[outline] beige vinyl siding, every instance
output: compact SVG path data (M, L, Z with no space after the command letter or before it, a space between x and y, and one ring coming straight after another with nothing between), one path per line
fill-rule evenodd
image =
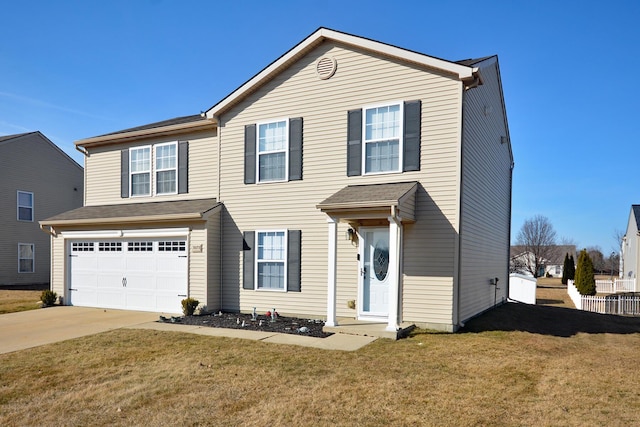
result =
M39 221L68 210L82 206L83 184L83 172L81 167L50 142L37 133L31 133L0 144L0 222L0 284L8 285L19 284L50 283L50 236L39 228ZM17 221L17 190L33 193L33 222ZM34 244L34 273L18 273L18 243Z
M130 143L91 148L85 160L87 171L87 188L85 206L112 204L149 202L216 197L218 172L217 167L217 137L215 131L151 139ZM120 181L121 157L121 149L142 146L159 144L177 141L189 141L189 192L185 194L165 195L121 198ZM155 177L152 176L152 187L155 183Z
M58 296L63 298L63 303L66 303L67 298L66 293L67 288L66 283L67 255L65 245L65 239L58 235L58 236L51 236L51 278L50 289L58 294Z
M203 301L206 305L209 311L218 311L221 307L220 282L221 275L220 264L220 251L221 237L220 233L221 213L221 209L219 209L208 218L206 231L207 235L206 243L203 248L207 255L207 276L206 280L207 286L207 299Z
M460 89L460 83L444 75L336 44L325 42L222 116L221 190L220 199L225 205L223 232L224 308L250 311L254 305L261 311L275 307L280 313L300 313L320 317L326 316L327 283L327 217L314 206L346 185L410 181L421 181L416 198L416 223L406 227L404 245L405 252L403 310L405 320L452 324L451 300L455 241L458 211L457 194ZM422 136L421 171L353 177L346 177L347 111L376 104L417 99L422 100ZM280 183L245 185L243 181L244 159L244 125L280 117L304 117L303 180ZM242 289L242 231L279 228L302 229L302 292L277 293ZM358 279L357 248L343 238L346 225L341 224L338 231L337 314L354 317L354 311L346 308L346 300L355 299ZM336 74L328 80L319 80L315 73L315 61L323 55L333 56L338 62Z
M204 223L193 226L188 238L189 252L189 266L188 270L189 280L188 293L189 297L195 298L200 302L206 304L207 298L207 254L205 249L207 246L207 231ZM201 246L203 248L202 252L194 251L193 248Z
M501 143L501 137L508 137L500 91L499 74L495 63L480 68L484 84L466 92L464 99L463 153L462 202L460 252L460 317L462 321L505 300L507 296L509 241L511 174L510 143ZM499 278L497 287L490 285L490 278Z

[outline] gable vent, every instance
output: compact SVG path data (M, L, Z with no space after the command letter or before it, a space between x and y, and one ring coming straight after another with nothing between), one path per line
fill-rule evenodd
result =
M319 78L324 80L329 78L333 76L335 72L337 67L337 63L335 59L331 57L326 57L326 56L319 59L316 64L316 72Z

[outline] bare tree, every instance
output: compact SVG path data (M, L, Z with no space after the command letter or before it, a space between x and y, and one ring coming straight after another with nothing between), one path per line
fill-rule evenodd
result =
M549 219L542 215L537 215L532 218L525 221L520 230L517 237L517 244L522 248L524 256L521 259L524 264L527 271L537 278L541 267L550 262L554 262L558 258L556 242L556 233Z

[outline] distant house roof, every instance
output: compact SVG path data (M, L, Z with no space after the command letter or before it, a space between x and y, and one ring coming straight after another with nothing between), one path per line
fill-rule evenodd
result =
M640 231L640 205L635 204L633 205L632 206L632 211L634 215L636 223L637 228L638 226L638 231Z
M560 265L564 263L564 258L566 254L568 254L576 259L576 249L575 245L553 245L553 250L548 253L550 255L550 259L545 259L544 262L550 265ZM510 247L510 257L513 259L522 256L527 252L525 246L519 245L515 245Z
M65 152L42 133L39 131L35 131L18 134L8 135L4 136L0 136L0 147L6 144L15 143L19 143L25 138L33 137L38 138L45 143L48 144L70 162L80 169L83 169L83 167Z
M145 222L161 221L194 220L202 218L206 213L221 205L214 199L198 199L200 200L174 201L109 205L86 206L71 210L41 221L40 224L44 226L53 226L98 223Z

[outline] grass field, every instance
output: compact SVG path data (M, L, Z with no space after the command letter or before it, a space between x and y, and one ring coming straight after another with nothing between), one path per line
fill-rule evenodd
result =
M42 292L41 290L4 290L0 289L0 314L30 310L40 308L40 296Z
M358 426L421 425L448 426L511 425L628 426L640 422L640 368L637 362L640 345L640 319L598 315L568 308L562 303L564 288L544 288L544 299L557 302L543 307L508 303L468 323L465 333L447 334L419 331L401 341L379 340L356 352L341 352L187 334L142 330L119 330L0 356L0 425L91 425Z

